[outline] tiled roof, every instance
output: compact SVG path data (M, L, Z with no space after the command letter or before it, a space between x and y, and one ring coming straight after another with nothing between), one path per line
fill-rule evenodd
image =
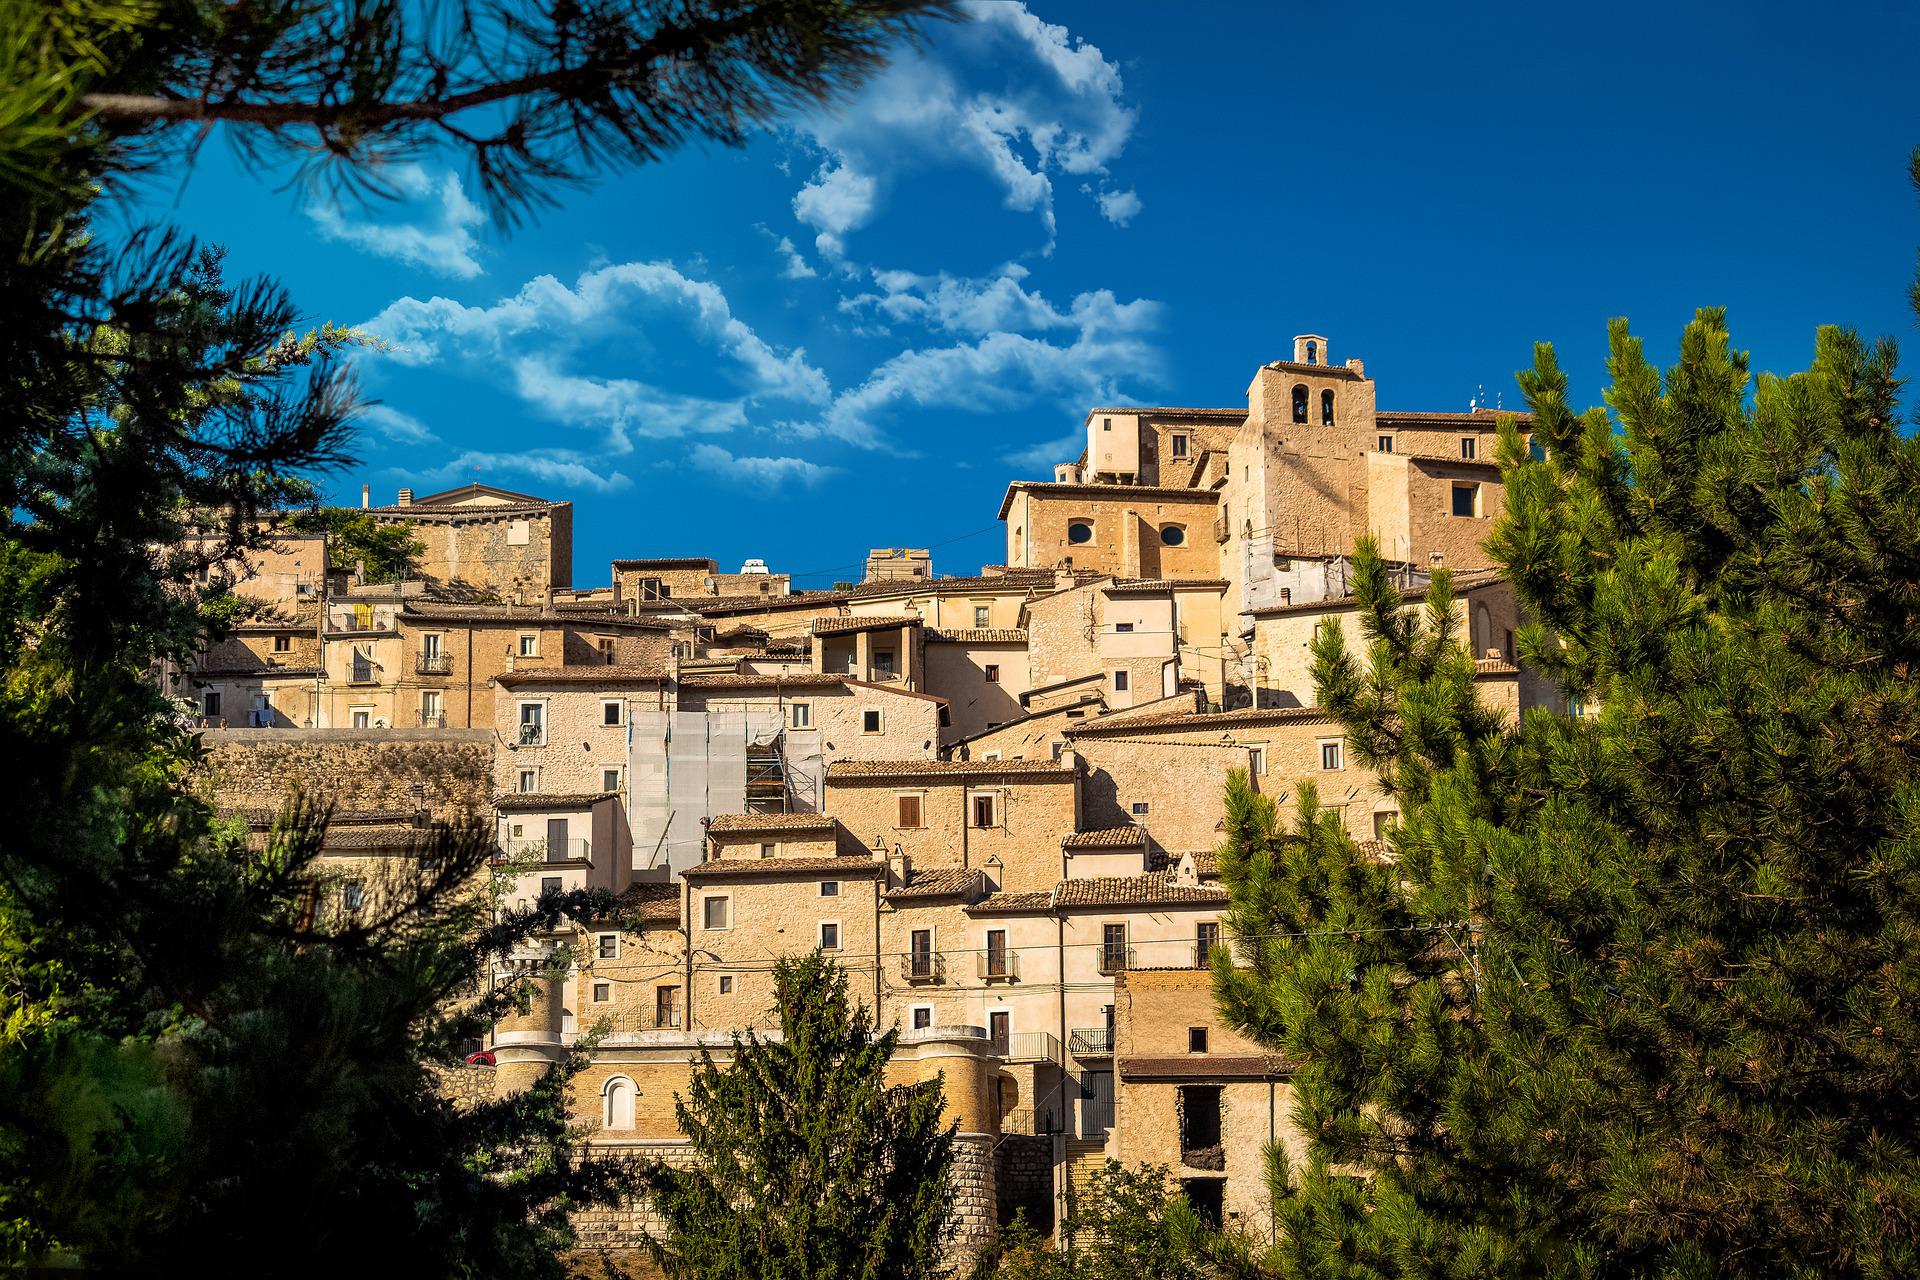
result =
M1523 422L1532 420L1533 416L1531 412L1478 409L1471 412L1377 411L1376 421L1384 425L1400 425L1420 423L1431 423L1435 425L1474 425L1493 428L1501 416L1511 416Z
M612 560L611 564L614 569L675 568L704 569L709 572L717 572L717 564L714 559L705 557L665 557L661 558L626 558Z
M1181 589L1209 589L1224 590L1230 585L1226 579L1197 579L1133 579L1119 581L1104 590L1107 595L1113 595L1157 593Z
M1128 1079L1169 1079L1190 1080L1283 1078L1294 1069L1287 1058L1267 1055L1236 1055L1190 1054L1175 1056L1151 1056L1125 1057L1118 1060L1116 1066L1121 1076Z
M399 615L406 622L458 621L515 625L544 622L561 622L657 631L671 629L668 623L647 618L638 618L621 611L576 607L560 611L542 607L527 606L408 601L402 604Z
M812 625L812 631L815 636L922 625L922 619L916 615L847 615L827 618L816 618Z
M1271 361L1264 367L1324 376L1331 376L1355 379L1363 379L1363 375L1344 365L1322 364L1312 364L1287 360Z
M1503 658L1480 658L1475 663L1477 675L1501 675L1518 674L1519 668L1513 663Z
M1145 828L1130 824L1125 826L1070 833L1062 839L1062 846L1070 849L1123 848L1137 847L1145 843Z
M1218 712L1170 711L1128 718L1102 718L1076 725L1064 730L1069 737L1095 737L1161 731L1183 732L1254 725L1309 722L1332 723L1332 718L1318 707L1250 709Z
M582 809L617 796L617 792L596 792L592 793L510 793L497 796L492 803L498 812L520 812Z
M378 826L353 826L341 828L329 826L322 839L322 852L418 852L432 847L440 834L434 830L407 825L382 825Z
M890 901L971 896L982 883L981 872L955 868L944 869L914 870L905 886L888 891L884 896Z
M886 760L872 761L841 761L829 765L826 776L829 781L944 778L955 779L1018 776L1049 780L1070 780L1074 775L1073 769L1050 760L1014 760L991 761Z
M726 833L769 831L833 831L836 825L834 818L818 813L728 813L714 816L708 826L709 832Z
M658 668L610 664L520 669L504 673L496 678L499 685L510 688L523 684L542 684L557 683L595 685L610 685L640 683L657 683L665 678L665 672Z
M844 683L843 678L835 675L806 672L787 674L707 674L683 676L679 683L685 687L698 689L703 688L821 688L834 687Z
M1044 912L1050 910L1052 897L1050 892L1003 892L993 894L965 908L969 914Z
M341 809L333 812L329 819L330 827L389 825L396 826L413 824L417 811L408 809L353 810ZM242 808L222 811L222 816L240 819L253 829L262 830L269 828L280 818L280 808Z
M802 591L779 596L754 594L678 599L674 602L692 611L703 614L731 612L751 612L810 608L842 603L848 598L847 592L813 591Z
M189 668L189 674L199 677L281 679L312 679L322 674L322 669L314 666L284 666L263 662L258 665L242 667L234 666L198 666Z
M1134 877L1103 877L1063 880L1056 885L1053 898L1055 908L1139 905L1197 905L1223 904L1229 900L1226 891L1215 886L1179 884L1166 874L1148 874Z
M680 916L680 895L678 887L672 882L634 882L618 896L622 907L635 913L642 923L678 924Z
M874 878L885 874L885 865L855 854L821 857L787 857L711 860L688 868L681 874L685 880L716 878L777 877L792 875L816 875L822 871L849 878Z
M1162 406L1140 407L1108 406L1094 408L1088 411L1088 417L1103 414L1126 414L1153 417L1229 418L1238 420L1246 418L1248 410L1245 406L1217 407L1196 407Z
M1136 498L1147 500L1203 500L1209 504L1217 504L1220 495L1214 491L1175 487L1132 485L1106 485L1032 481L1014 481L1009 486L998 515L998 519L1005 519L1017 492L1025 491L1037 493L1105 499Z
M1028 638L1026 629L1010 628L975 628L965 629L941 628L927 630L926 637L929 641L938 641L960 643L1026 643Z
M1052 586L1057 571L1049 568L1002 568L1003 572L995 574L890 580L863 583L853 588L850 594L856 597L896 595L933 596L974 593L991 594L1007 594Z
M1387 841L1376 839L1358 841L1357 846L1363 855L1376 861L1389 861L1392 856L1392 849Z
M1260 617L1348 608L1354 607L1354 597L1347 595L1293 603L1263 606L1249 611L1254 617ZM1504 575L1496 570L1467 570L1452 572L1452 585L1456 595L1504 581ZM1409 601L1422 600L1428 588L1424 586L1402 588L1402 598Z

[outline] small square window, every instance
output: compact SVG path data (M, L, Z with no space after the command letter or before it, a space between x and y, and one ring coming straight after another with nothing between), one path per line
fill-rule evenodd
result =
M1135 816L1146 816L1150 810L1150 806L1148 802L1134 802L1131 806L1131 813Z
M978 629L987 629L990 625L990 606L974 606L974 626Z
M541 877L541 897L563 893L563 878L556 876Z
M777 844L769 842L762 842L759 847L759 856L763 859L769 859L774 858L777 854Z
M1189 1053L1208 1053L1208 1029L1204 1027L1189 1027Z
M1128 672L1124 670L1118 670L1113 673L1113 686L1116 692L1128 691L1130 687L1130 677Z
M606 792L615 792L620 789L621 781L621 771L617 768L610 768L602 771L602 790Z
M600 959L617 959L619 952L619 939L617 934L602 934L597 936L597 954Z
M718 979L718 989L720 994L732 994L734 987L734 978L730 975L721 975Z
M282 653L291 651L291 637L284 635L275 635L273 646L274 651Z
M703 923L705 928L712 930L724 930L730 928L730 899L722 896L704 898L703 905Z
M1334 771L1344 769L1344 757L1343 742L1336 740L1329 740L1320 742L1320 766L1322 770Z
M932 1009L927 1006L915 1006L911 1012L911 1022L913 1029L926 1029L932 1026Z
M1472 483L1457 483L1452 486L1451 495L1451 514L1456 517L1478 517L1480 513L1479 485Z
M1000 667L996 664L986 664L984 668L984 678L987 683L996 684L1000 682Z
M897 819L896 826L902 828L919 828L922 824L922 797L917 794L897 796Z
M532 769L523 769L518 771L517 780L517 789L521 794L534 793L537 789L537 772Z
M518 655L522 657L531 657L538 656L538 642L539 638L537 634L523 634L518 637Z
M605 1003L611 1001L611 986L609 982L601 981L593 982L592 998L595 1003Z
M972 825L977 828L990 828L996 825L995 818L996 814L995 797L989 794L973 796L971 803Z
M1394 437L1390 435L1379 435L1376 442L1377 451L1386 454L1392 454L1394 450Z
M819 892L821 897L839 897L840 883L833 881L824 881L819 883Z
M1461 458L1464 460L1474 460L1477 455L1477 438L1470 436L1460 438Z
M789 705L788 711L789 726L794 729L804 729L810 727L811 721L811 708L809 703L797 702Z
M1170 438L1170 454L1173 459L1182 459L1188 457L1190 437L1183 433L1175 433Z
M824 951L840 949L840 939L839 924L835 922L822 922L819 927L819 948Z
M602 705L602 725L607 726L617 726L623 724L623 703L618 700L603 700Z
M882 712L877 710L863 710L862 715L862 732L866 734L879 734L882 730Z

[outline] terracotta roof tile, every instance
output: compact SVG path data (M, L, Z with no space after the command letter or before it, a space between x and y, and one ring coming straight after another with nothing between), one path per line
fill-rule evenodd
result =
M733 833L763 831L833 831L837 824L831 816L815 813L729 813L714 816L708 826L710 833Z
M1353 608L1354 598L1348 595L1310 601L1264 606L1249 611L1255 618L1288 614ZM1461 593L1504 581L1504 575L1498 570L1456 570L1452 575L1452 584L1457 597ZM1425 586L1402 588L1402 598L1412 602L1423 599L1427 590ZM1437 460L1450 465L1457 460Z
M1105 589L1107 595L1152 594L1181 589L1209 589L1224 590L1231 584L1225 579L1201 578L1177 579L1132 579L1122 580Z
M826 618L816 618L812 625L812 633L817 636L922 625L922 619L916 615L848 615Z
M1220 496L1216 491L1160 486L1070 483L1038 481L1015 481L1009 485L998 515L998 519L1005 519L1016 494L1022 491L1045 494L1113 499L1132 497L1144 500L1203 500L1211 505L1217 505Z
M1280 1056L1191 1054L1190 1055L1125 1057L1118 1060L1116 1066L1121 1077L1131 1079L1168 1079L1191 1080L1280 1078L1291 1074L1293 1068L1288 1060Z
M1062 839L1062 846L1068 848L1126 848L1142 846L1145 842L1145 828L1130 824L1125 826L1070 833Z
M709 597L675 598L671 601L697 613L746 612L796 609L839 604L848 598L847 592L803 591L780 596L752 594Z
M877 779L940 778L956 779L1015 776L1064 781L1074 777L1074 770L1051 760L1012 759L992 761L889 760L871 761L842 761L829 764L826 775L829 782Z
M1064 731L1070 737L1095 737L1158 731L1202 731L1215 728L1227 729L1251 725L1293 723L1333 723L1332 718L1318 707L1249 709L1218 712L1170 711L1128 718L1100 718L1073 726Z
M888 891L884 896L890 901L970 896L977 892L984 881L980 871L955 869L912 870L907 885Z
M1202 905L1223 904L1229 900L1225 890L1210 885L1181 885L1165 874L1149 874L1135 877L1103 877L1064 880L1057 884L1053 895L1055 908L1139 905Z
M617 792L596 792L592 793L510 793L496 796L492 804L498 812L520 812L587 808L599 802L617 797Z
M642 683L659 683L667 674L660 668L609 664L517 669L502 674L496 679L499 685L509 688L524 684L558 683L592 685L608 685Z
M1388 425L1401 425L1423 423L1452 426L1466 424L1493 428L1501 416L1511 416L1522 422L1532 421L1533 416L1531 412L1477 409L1471 412L1379 411L1375 414L1377 422Z
M960 643L1026 643L1028 638L1026 629L1010 628L975 628L963 629L942 628L926 630L927 640Z
M610 562L614 569L669 568L702 569L708 572L717 572L717 562L711 558L703 557L664 557L656 558L615 559Z
M967 907L968 914L985 914L1043 912L1050 910L1052 897L1050 892L1003 892L995 893Z
M1209 407L1156 406L1103 406L1088 410L1088 418L1100 414L1125 414L1152 417L1184 417L1244 420L1248 412L1246 406Z
M785 674L704 674L683 676L679 682L682 686L695 689L708 688L828 688L843 684L844 680L841 676L808 672Z
M859 855L838 855L822 857L786 857L712 860L687 868L681 876L689 881L714 878L778 877L792 875L815 875L822 872L853 878L874 878L885 874L885 865Z
M637 882L632 884L618 896L622 907L635 913L642 923L677 924L680 918L680 890L673 882Z

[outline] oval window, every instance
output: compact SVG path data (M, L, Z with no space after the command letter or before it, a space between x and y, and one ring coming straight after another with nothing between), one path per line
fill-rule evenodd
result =
M1169 525L1162 528L1160 532L1163 544L1169 546L1179 546L1184 542L1185 536L1184 529L1176 525Z
M1068 538L1070 543L1077 544L1089 543L1093 537L1093 528L1091 524L1079 521L1070 522L1068 529Z

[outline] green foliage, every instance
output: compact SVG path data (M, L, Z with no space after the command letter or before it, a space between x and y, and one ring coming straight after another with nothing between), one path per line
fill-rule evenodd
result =
M845 973L817 953L779 962L773 971L779 1039L735 1035L730 1063L720 1067L704 1049L685 1098L676 1098L676 1120L701 1162L693 1169L654 1166L646 1177L666 1232L650 1245L671 1280L738 1280L770 1276L790 1280L920 1280L943 1271L942 1250L952 1209L953 1124L942 1125L940 1081L888 1088L883 1078L899 1035L897 1029L876 1033L869 1010L850 1001Z
M1372 860L1304 794L1291 831L1241 777L1232 780L1222 869L1247 967L1216 966L1215 990L1226 1019L1299 1063L1294 1120L1311 1143L1304 1167L1279 1171L1282 1272L1299 1277L1673 1276L1894 1277L1920 1268L1920 791L1920 614L1920 443L1897 432L1894 348L1822 328L1808 372L1752 380L1718 310L1702 310L1681 336L1679 361L1663 375L1620 321L1612 326L1607 410L1574 415L1550 347L1520 379L1546 459L1536 461L1512 421L1501 428L1506 510L1489 543L1528 615L1519 654L1596 712L1576 719L1540 711L1504 725L1477 704L1444 573L1410 616L1369 544L1359 554L1363 654L1326 627L1314 645L1320 698L1401 800L1390 863Z
M415 560L425 552L425 544L413 535L411 524L379 521L353 508L317 508L296 513L287 520L288 528L300 532L327 534L329 567L338 570L351 570L364 565L367 583L397 583L410 578Z
M425 1275L553 1275L572 1209L617 1200L634 1186L632 1169L579 1157L566 1115L570 1060L509 1101L461 1108L440 1097L441 1075L522 987L486 988L484 976L527 936L614 909L591 895L544 896L532 910L495 915L484 888L488 832L449 829L348 910L320 850L326 814L298 803L264 844L227 830L189 786L202 752L151 679L157 662L196 654L248 604L199 582L263 542L268 513L312 504L318 475L345 463L357 396L339 358L365 338L332 325L300 333L296 305L271 281L228 282L219 256L164 228L96 233L96 208L146 165L189 163L211 127L252 158L321 160L339 182L378 190L377 162L439 142L465 154L502 219L603 159L647 160L692 137L734 141L782 108L832 95L870 69L922 5L874 0L628 5L203 4L180 0L0 0L0 719L0 754L14 803L0 870L0 1266L298 1275L365 1264ZM407 547L351 529L389 570Z

